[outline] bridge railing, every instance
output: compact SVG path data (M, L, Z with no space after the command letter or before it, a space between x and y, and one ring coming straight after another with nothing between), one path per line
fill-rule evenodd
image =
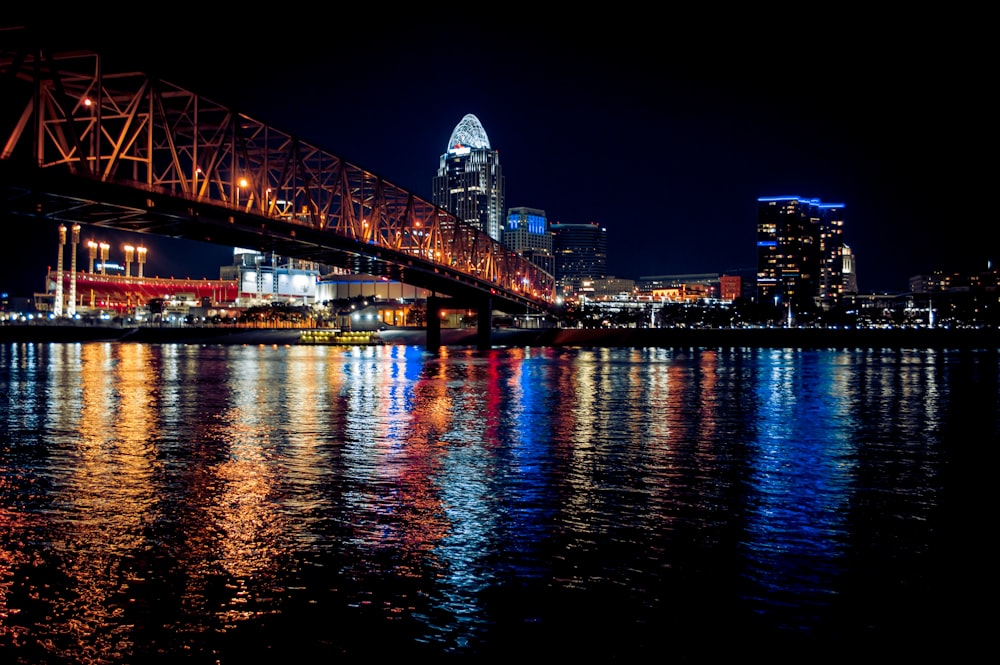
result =
M104 72L99 53L52 53L4 48L0 43L0 158L29 161L41 169L62 169L77 175L136 186L336 234L364 245L379 246L466 275L484 286L545 306L553 302L555 286L553 277L483 232L417 196L302 139L163 80L135 72Z

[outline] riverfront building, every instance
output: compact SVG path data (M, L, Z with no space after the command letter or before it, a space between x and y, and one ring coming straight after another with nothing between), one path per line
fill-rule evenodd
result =
M441 155L437 174L433 179L433 203L489 235L494 240L500 241L505 219L505 183L500 164L498 151L492 149L487 135L478 118L472 114L466 114L452 132L445 153Z
M713 300L721 299L721 275L717 273L699 273L691 274L645 276L640 277L636 284L638 292L642 297L673 302L689 302L708 299Z
M558 295L565 297L575 297L583 290L585 283L608 277L607 264L608 255L607 246L607 229L596 222L587 223L554 223L550 226L553 236L553 249L555 257L555 276Z
M317 284L321 273L317 263L263 253L241 248L235 248L233 264L220 267L220 277L225 280L232 280L238 283L239 294L235 305L246 307L277 302L286 303L298 306L316 303L317 293Z
M762 303L773 301L776 305L789 308L791 314L819 309L828 310L839 304L843 291L843 204L824 204L819 200L790 196L786 197L764 197L758 199L757 232L757 299Z

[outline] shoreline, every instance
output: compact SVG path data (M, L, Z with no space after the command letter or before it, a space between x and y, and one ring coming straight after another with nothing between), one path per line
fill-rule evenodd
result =
M687 329L637 329L633 328L595 329L546 328L542 329L496 329L491 334L491 347L527 346L532 347L681 347L838 348L915 348L1000 349L1000 329L853 329L833 330L813 328ZM127 342L173 344L273 345L298 345L301 328L160 327L150 326L128 327L89 325L27 324L0 324L0 343L35 342L73 343L84 342ZM384 345L426 346L426 332L422 329L387 329L379 332ZM476 333L474 329L442 329L441 347L477 347Z

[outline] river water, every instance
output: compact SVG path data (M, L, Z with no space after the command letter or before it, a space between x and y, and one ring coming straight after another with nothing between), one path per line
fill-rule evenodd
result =
M1000 440L999 362L996 350L836 350L668 348L448 348L201 345L91 342L0 344L0 663L138 663L353 662L395 657L494 659L707 662L733 656L793 661L859 654L917 657L969 648L979 605L969 604L968 539L959 526L968 507L963 489L970 463Z

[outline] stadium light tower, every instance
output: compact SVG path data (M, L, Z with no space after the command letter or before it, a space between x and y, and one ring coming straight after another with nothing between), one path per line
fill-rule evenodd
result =
M80 239L80 232L81 228L80 224L74 224L71 229L71 265L70 288L70 296L68 302L67 313L70 318L75 317L76 313L76 284L77 249Z
M66 242L66 235L67 229L65 225L58 226L59 242L59 250L57 262L55 293L55 297L53 305L53 313L55 317L61 317L63 313L63 268L64 254Z
M125 257L125 276L130 278L130 267L134 257L135 247L131 245L128 244L124 245Z
M106 276L106 267L109 256L110 245L104 241L99 244L101 263L101 274Z
M98 244L93 241L88 241L89 259L89 268L88 273L93 274L94 272L94 262L97 256L98 252Z

